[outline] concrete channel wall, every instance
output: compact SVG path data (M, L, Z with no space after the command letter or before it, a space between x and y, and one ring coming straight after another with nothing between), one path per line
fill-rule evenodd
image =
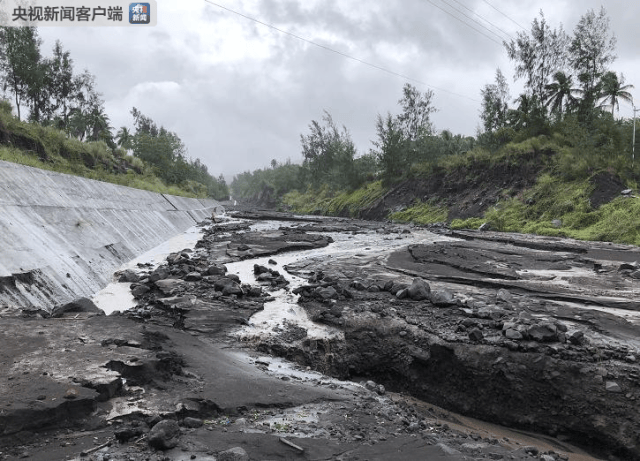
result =
M0 313L9 308L43 309L49 311L54 307L82 296L89 296L107 285L112 279L113 273L119 266L189 228L215 213L225 211L217 201L206 199L194 199L150 192L69 175L57 173L0 161Z

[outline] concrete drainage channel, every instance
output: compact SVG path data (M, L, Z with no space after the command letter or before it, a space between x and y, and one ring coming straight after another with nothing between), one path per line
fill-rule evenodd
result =
M638 376L634 325L606 311L613 306L602 303L593 311L581 306L593 294L557 284L541 292L539 280L504 272L513 262L531 261L536 271L550 270L562 278L565 265L583 276L580 268L591 263L566 252L548 259L537 241L534 253L511 244L492 254L481 253L487 267L475 262L469 236L451 238L401 226L312 217L266 224L254 221L231 221L202 228L202 237L193 249L173 247L161 265L135 263L125 275L137 306L108 316L69 312L54 320L24 309L21 315L2 315L4 347L0 359L8 374L0 382L0 401L6 402L0 414L0 456L9 459L207 459L470 459L572 460L594 459L568 443L575 440L613 459L636 459ZM628 276L612 260L600 265L606 272L589 274L592 284L620 287L615 307L620 309ZM454 414L450 410L519 428L543 431L549 436L524 435ZM335 378L360 381L361 385Z
M78 297L91 295L109 283L114 270L124 263L187 229L215 212L223 212L221 205L213 200L191 199L154 193L0 161L0 315L3 309L19 308L51 310L56 305L63 304Z

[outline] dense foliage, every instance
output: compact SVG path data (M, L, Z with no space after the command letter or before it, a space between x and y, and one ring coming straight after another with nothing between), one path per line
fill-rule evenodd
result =
M17 114L17 122L25 117L32 124L58 131L69 140L65 145L72 145L75 140L101 144L101 157L121 159L131 151L135 157L135 162L138 172L149 166L148 174L153 174L176 192L222 199L228 196L228 189L223 177L215 178L209 174L206 166L198 159L188 159L186 147L176 134L168 131L140 113L136 108L132 109L136 131L132 135L126 127L121 128L115 137L100 93L96 91L95 77L87 71L76 74L70 54L57 40L50 57L44 57L41 52L41 41L35 27L0 27L0 70L5 94L9 92ZM88 175L84 169L90 167L86 162L75 166L65 165L62 171ZM8 155L5 151L4 159L16 159L23 156ZM5 122L20 130L26 125ZM123 172L116 168L109 174L117 174ZM66 164L74 160L64 156ZM49 153L49 157L54 158L58 153ZM8 134L2 142L12 137Z
M615 61L615 41L605 10L587 11L580 19L571 35L560 26L553 29L542 12L533 20L529 32L519 32L514 40L505 44L506 53L513 63L516 77L524 82L524 91L513 99L503 73L498 69L493 83L486 84L481 91L480 129L476 137L466 137L435 129L430 117L435 111L432 91L421 92L407 83L403 88L397 114L377 115L372 151L359 156L345 127L338 128L326 111L322 123L311 121L308 134L301 135L303 160L301 165L272 163L272 168L238 175L231 186L238 197L251 197L268 187L281 201L281 205L297 211L356 216L405 181L437 182L445 175L457 175L458 180L472 182L484 170L508 168L512 165L534 163L544 169L531 188L501 191L498 203L479 215L463 221L453 220L453 227L477 227L486 221L499 230L539 233L640 244L640 215L636 214L637 201L618 199L601 206L592 206L590 199L596 178L604 175L635 189L640 183L640 169L633 156L640 147L640 134L632 143L633 121L615 118L620 103L631 102L630 84L610 67ZM448 210L441 199L448 194L444 189L438 197L416 197L415 203L406 203L385 217L390 219L423 223L448 220Z

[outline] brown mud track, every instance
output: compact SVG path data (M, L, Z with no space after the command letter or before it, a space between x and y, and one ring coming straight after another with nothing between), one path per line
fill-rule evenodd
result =
M0 389L0 459L173 460L191 459L436 460L506 459L551 461L594 459L576 445L603 459L640 459L640 377L636 285L636 248L501 234L455 233L430 244L417 242L424 230L368 222L315 217L294 219L289 215L251 213L244 219L285 221L259 231L246 222L209 223L196 249L172 254L162 266L122 275L130 284L139 306L121 314L105 316L82 308L61 310L55 319L37 310L1 310ZM240 338L236 333L281 292L298 293L299 303L314 322L330 326L340 334L325 338L312 337L304 327L284 322L276 334ZM355 252L302 260L284 267L276 263L281 254L329 248L344 234L354 238ZM269 267L256 267L253 280L242 280L227 271L226 263L272 257ZM398 250L368 253L359 238L413 241ZM289 287L291 274L307 280L302 286Z

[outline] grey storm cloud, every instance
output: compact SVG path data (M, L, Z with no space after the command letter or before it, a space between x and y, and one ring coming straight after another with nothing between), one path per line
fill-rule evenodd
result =
M158 26L146 28L42 28L43 53L48 55L57 38L71 54L78 72L86 68L94 74L114 128L133 125L129 112L134 106L182 138L191 156L200 158L214 175L223 174L229 179L236 173L268 166L271 160L301 162L300 135L307 132L310 121L322 119L324 109L349 130L361 155L368 152L375 137L376 114L395 113L403 85L408 81L422 91L433 90L437 113L432 116L436 129L474 136L479 125L480 89L493 81L497 67L507 74L514 98L521 83L512 81L512 68L500 39L447 6L453 6L469 15L480 14L512 37L521 29L515 22L527 28L542 9L551 27L562 25L569 34L587 9L600 9L601 2L586 0L509 1L505 0L341 0L219 0L215 3L310 41L390 71L380 70L278 31L202 0L190 0L183 2L158 2ZM636 34L640 3L613 1L603 2L618 40L618 59L610 68L624 74L628 83L635 83L640 71ZM631 110L621 106L620 116L630 117ZM493 29L499 36L506 37L503 32Z

